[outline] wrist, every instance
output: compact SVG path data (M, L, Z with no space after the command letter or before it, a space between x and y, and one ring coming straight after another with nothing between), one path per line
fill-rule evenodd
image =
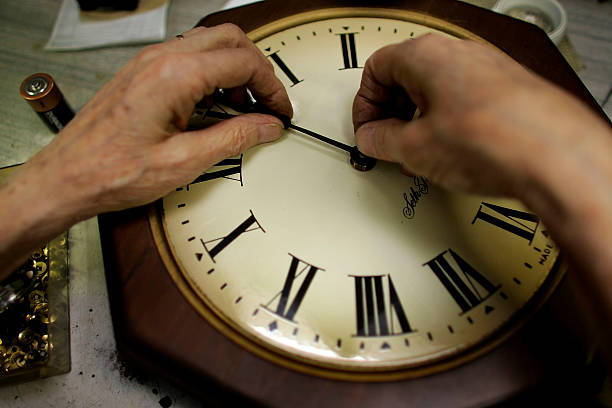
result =
M612 131L609 124L589 112L578 111L572 113L572 122L563 124L563 119L558 120L562 125L553 133L556 143L541 151L537 159L529 165L529 183L520 197L541 219L562 249L565 258L569 263L571 273L575 274L581 291L590 299L592 315L599 315L599 323L604 327L612 322L612 253L609 249L609 240L612 235L612 164L608 158L612 148Z
M0 280L5 277L22 263L33 250L52 239L75 223L84 218L71 204L68 196L54 179L53 171L40 171L37 164L26 163L16 170L6 183L0 186L0 215L0 237Z

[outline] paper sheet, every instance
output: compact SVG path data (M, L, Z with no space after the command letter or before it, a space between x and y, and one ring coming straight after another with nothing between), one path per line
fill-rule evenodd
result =
M223 10L237 7L252 3L255 3L264 0L228 0L224 5L222 9L224 9Z
M115 45L151 43L164 40L166 35L168 0L140 0L139 7L134 12L81 12L76 0L63 0L53 31L45 49L54 51L69 50L77 50Z

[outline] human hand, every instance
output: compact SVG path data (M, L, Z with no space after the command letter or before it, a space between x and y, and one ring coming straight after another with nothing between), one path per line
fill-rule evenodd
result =
M408 172L428 177L433 182L454 189L522 197L538 171L535 167L543 164L542 152L546 152L556 159L565 155L572 155L571 148L576 142L572 139L581 133L581 124L592 122L595 115L564 92L528 71L505 55L490 47L473 42L446 38L436 35L427 35L417 39L386 47L373 54L366 63L360 88L353 104L353 116L357 145L363 153L380 159L397 162ZM408 96L419 108L422 116L410 122L394 117L399 105Z
M198 27L183 34L184 39L176 39L146 48L123 68L82 110L63 132L45 149L26 165L62 178L62 187L80 203L88 201L88 208L79 208L81 204L74 203L74 210L92 215L105 211L121 209L150 202L180 185L188 183L210 166L227 157L238 154L257 143L270 141L279 138L282 126L279 120L270 115L248 115L201 130L185 132L186 125L196 103L213 93L218 88L230 89L248 87L259 100L269 108L287 116L292 116L292 109L284 87L274 75L272 66L241 30L231 24L209 28Z
M249 114L228 120L202 130L184 131L196 103L211 96L219 87L229 91L230 97L239 97L248 88L261 104L281 115L292 117L292 107L282 83L274 76L272 65L239 28L230 24L209 28L198 27L164 43L147 47L117 73L55 138L52 142L21 167L7 185L0 186L0 194L7 199L0 201L0 213L11 215L0 221L0 271L9 262L79 221L100 213L145 204L162 196L176 187L190 182L209 167L227 157L239 154L251 146L279 138L282 128L282 121L270 115Z
M427 35L417 39L386 47L373 54L366 63L361 84L353 105L353 119L358 147L365 154L381 159L400 163L407 172L420 175L448 188L488 194L500 194L519 198L538 216L560 246L573 271L577 285L585 300L583 307L598 326L603 345L612 344L612 252L609 248L612 231L612 129L608 123L572 96L527 70L500 52L474 42L446 38L435 35ZM407 96L420 108L421 116L411 121L399 119L397 113ZM603 351L612 370L612 352L604 347Z

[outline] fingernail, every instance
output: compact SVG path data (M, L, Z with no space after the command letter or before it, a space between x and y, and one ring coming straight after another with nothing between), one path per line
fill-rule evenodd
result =
M280 137L282 129L283 129L282 125L275 123L264 124L259 126L259 142L262 143L274 141Z
M375 131L374 127L361 126L357 131L355 135L356 139L356 143L360 152L366 155L374 157L376 156L375 141Z

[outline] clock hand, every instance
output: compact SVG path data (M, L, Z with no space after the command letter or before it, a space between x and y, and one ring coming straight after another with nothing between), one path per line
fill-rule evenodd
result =
M252 109L249 109L250 112L263 113L275 116L283 123L285 129L290 128L340 149L350 153L350 164L356 169L362 171L367 171L372 169L376 163L376 159L361 153L357 148L357 146L350 146L312 131L301 127L291 123L290 118L280 115L269 109L258 104L254 104ZM205 116L220 119L228 119L239 115L231 114L224 112L209 110Z
M361 153L356 146L350 146L319 134L310 130L298 126L290 123L288 127L315 138L347 152L350 154L350 164L356 169L360 171L367 171L372 169L376 163L376 159Z
M295 130L329 144L340 149L345 151L351 153L354 148L350 146L335 140L319 134L312 131L290 123L288 127Z

